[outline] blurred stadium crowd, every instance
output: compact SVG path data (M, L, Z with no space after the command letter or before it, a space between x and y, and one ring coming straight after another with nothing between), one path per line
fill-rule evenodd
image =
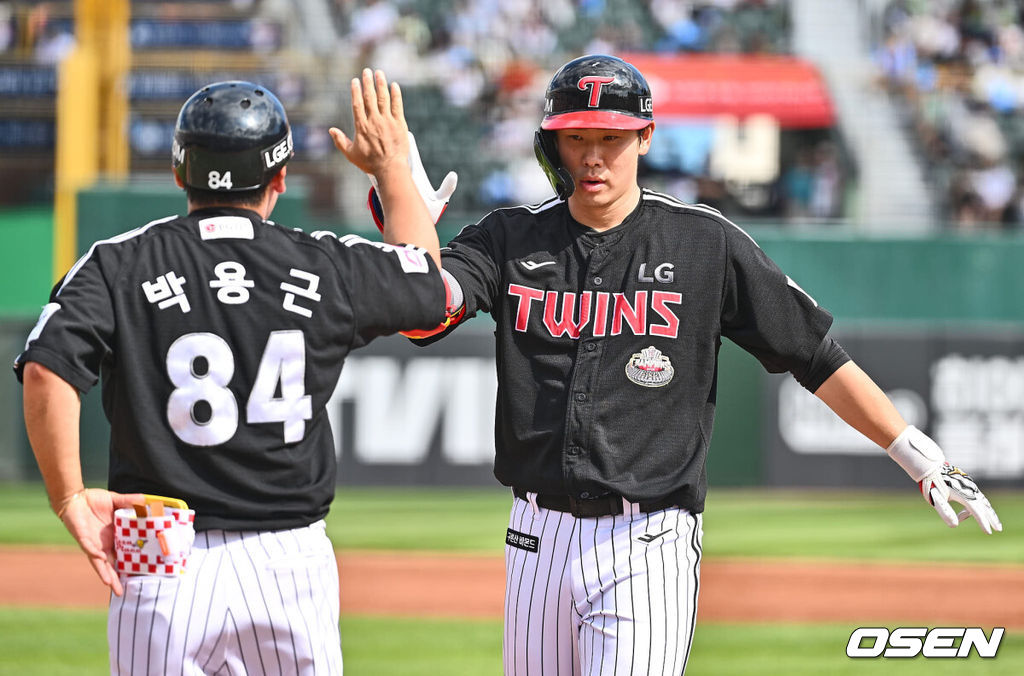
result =
M789 8L786 0L463 0L443 2L420 0L333 0L335 23L355 62L377 64L402 83L413 86L410 126L426 138L432 160L446 155L471 190L462 189L477 210L544 199L551 192L542 174L536 171L531 142L540 117L541 95L554 70L567 60L586 53L655 52L669 54L694 52L768 54L789 52ZM783 150L788 168L756 204L708 171L708 127L676 128L671 131L691 150L682 157L665 157L656 145L643 167L645 185L672 193L684 200L710 204L730 213L755 213L762 216L834 218L842 215L842 169L828 130L787 132ZM438 147L453 138L460 140L450 149ZM670 132L662 120L662 136Z
M878 22L879 44L875 55L881 84L904 106L907 125L950 222L960 229L993 228L1019 228L1024 222L1024 71L1024 5L1013 0L895 0L888 3Z
M790 54L793 46L790 0L181 0L131 2L130 142L133 173L160 174L169 166L169 141L177 107L195 88L215 79L242 78L264 83L280 96L292 115L297 154L292 173L307 181L313 212L362 219L351 207L365 187L336 162L325 128L347 121L347 82L364 64L381 68L404 86L410 127L416 132L429 174L439 176L452 167L461 173L452 211L478 215L496 206L543 200L551 191L533 159L532 134L539 121L543 88L554 69L572 57L588 52L684 54ZM1018 3L1007 0L894 0L885 6L874 27L878 81L907 111L907 123L950 222L960 227L1016 227L1024 218L1024 125L1016 111L1024 99L1024 35ZM848 195L856 184L856 164L844 145L841 126L780 130L778 175L756 191L724 180L709 167L707 129L658 123L661 135L683 145L682 153L653 152L642 168L642 183L689 201L711 204L733 216L791 222L839 222L850 216ZM52 197L56 63L73 45L73 2L0 1L0 205L45 201Z

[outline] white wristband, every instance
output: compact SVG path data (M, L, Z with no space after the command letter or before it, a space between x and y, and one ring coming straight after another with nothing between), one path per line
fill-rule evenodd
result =
M465 302L465 296L460 284L456 278L447 270L442 268L441 273L445 280L447 281L450 293L450 297L448 307L456 310L462 307Z
M896 463L900 465L913 480L918 482L941 466L945 461L944 453L938 445L928 436L912 425L908 425L906 429L894 440L886 450L888 454Z

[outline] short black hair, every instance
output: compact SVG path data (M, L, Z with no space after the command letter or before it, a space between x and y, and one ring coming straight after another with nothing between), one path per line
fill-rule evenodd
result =
M232 205L240 207L255 207L260 204L269 188L269 184L263 187L251 190L232 192L224 192L200 189L186 185L184 189L188 200L193 208L200 208L217 205Z

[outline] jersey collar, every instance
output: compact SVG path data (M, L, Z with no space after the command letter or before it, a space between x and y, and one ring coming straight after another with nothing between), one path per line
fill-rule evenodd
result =
M572 216L566 202L565 209L569 224L570 231L575 235L597 244L610 244L629 232L635 229L635 224L641 220L644 203L643 190L636 206L619 225L613 227L600 232L580 223Z
M226 215L241 216L249 218L256 224L265 222L255 210L241 207L219 206L210 206L192 210L188 215L191 218L199 219Z

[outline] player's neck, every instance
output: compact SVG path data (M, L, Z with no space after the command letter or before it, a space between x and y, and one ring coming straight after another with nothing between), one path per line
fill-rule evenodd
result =
M257 204L243 205L227 200L208 203L198 205L188 201L188 212L190 213L196 209L212 207L241 208L256 212L262 220L267 220L275 208L279 195L286 191L286 184L285 179L287 167L283 167L272 179ZM179 187L184 187L181 179L175 176L175 180Z
M268 193L258 204L240 204L228 201L208 203L204 203L201 205L196 205L188 201L188 212L190 213L198 209L213 208L226 208L243 209L255 212L259 215L262 220L267 220L276 203L276 194L269 194L269 190Z
M569 198L568 203L570 213L577 222L599 232L611 229L622 223L636 207L641 197L641 188L635 184L632 189L628 191L613 202L608 204L589 204L581 197L574 195Z

